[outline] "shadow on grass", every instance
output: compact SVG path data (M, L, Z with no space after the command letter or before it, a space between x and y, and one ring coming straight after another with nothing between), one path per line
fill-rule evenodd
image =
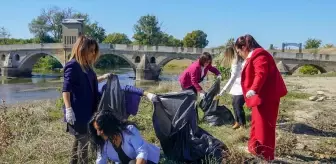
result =
M292 157L302 160L306 162L310 162L314 161L325 162L329 163L330 162L334 162L332 163L336 162L336 158L325 159L321 159L314 157L310 156L306 156L298 154L294 154L293 156L292 154Z
M294 124L283 124L278 126L279 128L292 133L297 134L304 134L314 136L332 137L336 137L336 132L330 132L317 129L306 124L300 123L296 123Z

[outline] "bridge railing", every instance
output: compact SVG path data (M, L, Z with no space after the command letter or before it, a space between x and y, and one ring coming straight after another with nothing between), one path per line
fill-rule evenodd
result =
M21 44L5 45L0 45L0 51L9 51L22 50L26 50L43 49L57 49L64 48L64 45L61 43L43 43L41 44Z
M156 46L138 45L134 45L116 44L99 44L99 47L102 49L110 49L119 50L136 51L155 52L169 52L182 53L199 54L205 52L213 53L217 53L220 52L216 49L208 48L200 48L182 47L176 47L160 46Z
M272 53L274 58L291 59L306 60L310 60L327 61L336 61L336 55L322 54L311 54L295 53L277 52L270 52Z
M219 53L218 49L206 48L199 48L183 47L179 47L157 46L137 45L115 44L106 44L100 43L102 44L99 44L100 49L112 49L117 50L134 51L155 52L167 52L172 53L170 52L180 53L199 54L204 52L208 52L212 54L214 54ZM71 45L65 45L61 43L45 43L41 44L26 44L4 45L0 45L0 51L6 51L25 50L48 49L57 49L70 48L73 46Z

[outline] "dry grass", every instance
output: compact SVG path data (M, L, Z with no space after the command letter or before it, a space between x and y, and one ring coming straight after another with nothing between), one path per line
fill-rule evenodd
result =
M3 105L0 109L0 155L1 163L8 163L12 164L21 163L68 163L73 138L65 132L65 127L62 120L63 114L60 109L55 108L56 101L38 101L36 102L7 106L7 111ZM318 136L319 140L315 141L314 136L301 134L297 133L298 122L294 120L292 112L296 110L304 110L300 108L300 102L305 100L311 95L300 91L303 87L289 85L290 92L281 102L280 109L279 124L288 125L287 129L280 126L277 129L277 145L276 154L278 159L283 162L298 163L321 161L331 162L336 159L335 154L336 140L335 136L331 137ZM231 129L231 125L218 127L211 127L204 122L200 122L200 126L225 143L230 148L230 154L224 163L243 163L244 161L250 163L254 162L261 163L262 159L254 158L242 149L246 147L250 129L236 130ZM159 142L155 135L152 123L152 104L145 99L142 99L139 112L136 116L129 118L137 123L145 139L150 142L159 145ZM323 115L323 111L316 120L310 121L315 129L324 130L335 131L334 115L328 116L328 112ZM150 92L161 93L181 90L177 82L167 82L156 87L150 88ZM221 98L220 103L225 104L231 110L231 98L227 95ZM160 163L175 163L162 159ZM250 110L246 108L246 115L249 117ZM206 83L205 88L210 87L211 83ZM199 112L201 118L203 112ZM297 147L303 144L302 148Z

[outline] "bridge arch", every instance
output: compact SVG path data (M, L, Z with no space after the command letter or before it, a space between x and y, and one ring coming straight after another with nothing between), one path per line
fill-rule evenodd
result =
M159 68L163 68L166 64L173 60L180 59L188 59L194 61L198 59L198 56L190 55L185 55L187 56L179 57L175 56L169 57L166 58L157 64L157 65Z
M135 74L136 70L136 66L132 61L127 58L125 54L121 54L115 53L116 54L112 53L107 53L109 52L105 53L104 53L99 56L110 55L116 56L120 58L121 58L127 62L133 70Z
M322 73L326 73L327 72L325 68L319 65L315 64L311 64L307 63L309 64L299 64L293 67L290 71L291 75L293 73L298 69L303 66L308 65L312 66L316 68Z
M61 62L62 67L64 67L64 63L56 56L49 53L48 53L42 52L44 53L37 53L29 54L24 58L23 58L18 67L20 69L28 69L32 70L34 65L35 64L36 64L39 59L45 56L51 56L56 59L60 64ZM18 54L15 56L19 56Z

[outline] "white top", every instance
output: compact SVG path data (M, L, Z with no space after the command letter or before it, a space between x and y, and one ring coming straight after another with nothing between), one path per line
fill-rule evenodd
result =
M253 51L250 51L247 57L244 61L242 65L243 67L241 68L244 68L245 62L246 64L246 60L252 56Z
M243 65L242 61L240 61L234 60L236 61L231 64L231 74L230 78L226 84L221 91L220 94L221 95L225 92L230 91L228 92L232 95L241 95L243 94L241 84L241 77L242 63Z
M132 125L127 126L127 128L131 133L126 132L122 132L123 136L123 140L121 146L126 155L132 159L133 160L140 158L144 159L145 160L149 160L155 163L159 163L160 153L160 148L152 144L148 143L144 140L143 139L136 127ZM96 164L107 164L107 159L109 159L115 162L115 163L119 163L120 161L118 155L110 141L106 141L101 153L100 149L97 150L97 157Z
M202 65L201 70L201 77L203 77L204 73L205 66L204 68Z
M236 58L234 61L231 65L231 74L230 78L226 84L221 91L220 94L221 95L229 90L229 94L234 95L243 95L242 87L241 86L241 73L243 69L247 59L251 57L253 52L252 50L248 55L246 59L243 62L239 61Z

